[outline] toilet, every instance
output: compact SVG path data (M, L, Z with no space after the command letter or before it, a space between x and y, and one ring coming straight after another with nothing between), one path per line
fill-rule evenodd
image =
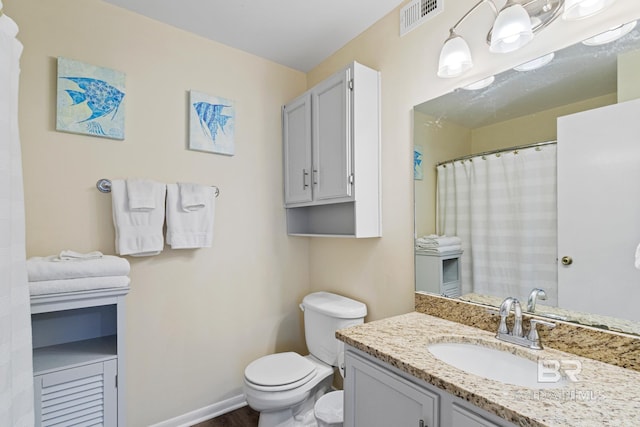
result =
M363 323L367 312L366 304L336 294L325 292L315 292L304 297L300 307L304 314L305 338L310 354L305 356L292 352L277 353L262 357L250 363L245 369L243 389L248 405L260 413L258 427L316 427L324 421L317 421L314 409L316 402L330 390L333 380L334 367L338 367L341 375L345 375L339 361L343 360L344 344L335 338L335 330Z
M340 390L330 392L322 396L316 403L314 409L314 413L317 423L317 427L343 427L343 423L344 391Z

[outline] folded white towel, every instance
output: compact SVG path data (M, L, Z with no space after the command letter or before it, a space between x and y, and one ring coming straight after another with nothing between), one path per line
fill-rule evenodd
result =
M146 256L157 255L163 250L164 244L163 232L164 218L164 211L161 207L165 201L166 187L164 183L154 183L152 192L157 208L145 211L138 210L134 211L130 209L127 193L127 188L123 180L113 180L111 188L113 217L115 232L115 246L117 255Z
M63 250L56 259L53 259L53 261L60 261L79 260L98 259L103 257L102 253L98 251L94 251L87 253L81 253L69 250Z
M462 242L460 238L456 236L445 236L429 235L416 239L416 243L418 243L425 247L429 246L433 247L446 246L456 245L460 245Z
M150 180L140 179L127 179L126 184L127 195L130 211L149 211L157 208L154 190L156 183Z
M92 277L72 279L52 280L41 281L28 283L29 287L30 295L36 295L71 292L99 289L127 287L131 281L128 276L104 276L102 277Z
M180 192L181 188L176 184L167 184L166 214L167 224L166 239L167 243L174 249L184 249L210 247L212 246L215 211L215 189L211 187L200 185L196 190L204 195L202 198L204 205L201 209L190 211L185 211L182 207Z
M127 276L130 271L130 264L126 259L114 256L106 255L101 258L87 259L62 260L56 255L45 257L32 257L26 261L28 280L32 282L53 280L72 279L90 277L119 276Z
M186 212L189 212L201 209L205 207L207 200L210 196L209 191L202 191L202 185L190 183L178 183L181 208Z
M453 245L438 247L421 247L416 245L416 250L421 252L432 253L443 254L447 254L453 252L462 251L462 245Z

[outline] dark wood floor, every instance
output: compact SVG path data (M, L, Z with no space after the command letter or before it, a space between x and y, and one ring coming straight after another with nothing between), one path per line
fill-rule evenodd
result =
M245 406L236 410L210 420L199 423L191 427L257 427L258 425L259 413L255 411L248 406Z

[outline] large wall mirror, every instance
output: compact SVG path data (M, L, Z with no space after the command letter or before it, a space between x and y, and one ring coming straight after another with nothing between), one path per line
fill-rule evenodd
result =
M416 290L498 307L507 295L520 299L523 309L544 316L632 334L640 335L640 260L637 268L635 254L640 238L640 121L640 27L632 23L625 27L626 34L614 41L598 44L603 40L592 38L473 85L414 106L416 267ZM492 160L514 158L512 164L492 166ZM507 204L516 206L516 217L506 216ZM582 186L581 190L567 189L569 180ZM592 269L580 276L574 273L587 265ZM570 204L574 210L568 219L563 210ZM575 251L565 248L566 241L578 246ZM632 175L617 167L624 162ZM600 242L598 235L611 237L608 242ZM605 177L614 180L612 184L604 184ZM574 276L572 284L566 276Z

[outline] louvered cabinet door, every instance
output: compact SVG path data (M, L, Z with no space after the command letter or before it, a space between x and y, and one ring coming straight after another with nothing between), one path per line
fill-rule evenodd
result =
M117 426L117 398L116 387L117 359L106 361L36 376L34 377L35 395L35 410L36 426L79 426L103 426L108 427Z

